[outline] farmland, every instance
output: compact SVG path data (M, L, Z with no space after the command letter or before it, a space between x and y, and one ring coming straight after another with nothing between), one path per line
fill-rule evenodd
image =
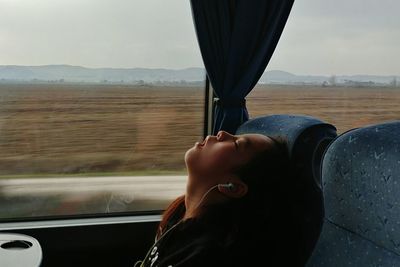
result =
M183 159L185 151L202 138L202 132L204 89L193 87L164 87L121 85L88 85L56 84L12 85L0 84L0 175L5 176L15 175L54 174L122 173L168 172L184 173L185 166ZM400 118L400 89L385 87L369 87L363 88L273 85L258 85L247 98L247 104L250 116L255 117L262 115L287 113L312 115L333 124L342 132L355 127Z

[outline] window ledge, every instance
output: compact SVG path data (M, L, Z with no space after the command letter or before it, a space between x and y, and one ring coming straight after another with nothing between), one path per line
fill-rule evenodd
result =
M118 224L135 223L158 222L161 220L161 215L140 215L136 216L122 216L116 217L94 218L70 219L51 220L45 221L36 221L18 222L0 223L0 231L5 231L27 229L53 228L67 227L86 226L101 225Z

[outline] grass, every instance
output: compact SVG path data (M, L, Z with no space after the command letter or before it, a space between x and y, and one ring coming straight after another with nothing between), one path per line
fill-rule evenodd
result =
M0 177L44 177L67 176L148 175L182 172L185 168L184 157L185 151L202 138L204 89L200 87L163 87L108 85L18 84L0 84ZM400 92L399 88L379 87L362 88L276 85L258 85L247 98L247 106L251 117L272 114L304 114L319 118L335 125L339 132L364 125L391 120L400 119Z

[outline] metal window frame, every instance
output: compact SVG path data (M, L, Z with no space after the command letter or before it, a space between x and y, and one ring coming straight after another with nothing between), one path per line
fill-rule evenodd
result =
M212 86L210 86L210 82L207 74L206 73L205 86L205 92L204 111L203 132L203 136L205 139L207 135L211 135L213 131L214 111L215 95Z

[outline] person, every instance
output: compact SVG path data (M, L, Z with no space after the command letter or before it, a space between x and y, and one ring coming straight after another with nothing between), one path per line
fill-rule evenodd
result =
M218 266L293 266L290 251L292 233L285 229L291 221L287 211L281 209L286 198L283 184L288 176L289 159L285 142L260 134L233 135L221 130L216 136L207 136L202 143L198 142L186 152L184 157L188 175L185 195L178 197L165 211L156 234L156 241L142 261L137 262L135 266L147 267Z

